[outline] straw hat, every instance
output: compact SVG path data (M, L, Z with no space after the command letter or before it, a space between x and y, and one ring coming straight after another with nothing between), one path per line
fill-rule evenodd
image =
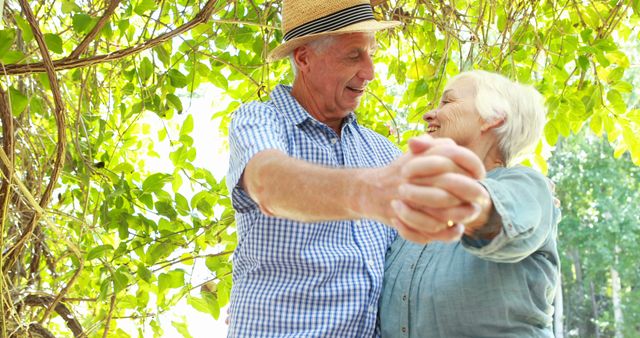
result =
M399 21L377 21L374 17L370 1L366 0L284 0L282 14L282 29L284 33L284 43L270 52L267 58L268 62L279 60L287 56L296 48L321 36L358 32L373 32L401 25Z

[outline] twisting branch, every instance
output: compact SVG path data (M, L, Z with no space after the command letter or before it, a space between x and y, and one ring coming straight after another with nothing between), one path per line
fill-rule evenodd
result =
M75 248L71 247L72 251L77 257L79 264L80 265L71 278L67 284L56 296L51 302L49 306L47 307L45 312L41 319L40 319L39 323L43 323L47 319L51 313L53 309L55 309L60 302L63 298L68 292L72 285L74 284L84 267L84 261L82 257L79 252Z
M0 119L2 123L2 137L3 141L2 148L7 155L7 163L0 162L0 166L2 174L2 185L0 188L0 248L4 248L5 234L5 221L11 194L11 180L13 173L13 156L14 152L13 123L13 118L10 111L7 95L0 86ZM5 307L5 290L11 289L5 282L5 273L0 278L0 314L0 320L6 322L5 314L9 312ZM0 331L0 336L7 336L6 327L4 324ZM3 260L0 255L0 271L4 271L3 266ZM3 8L0 3L0 14Z
M32 30L40 50L43 60L44 67L47 74L54 100L55 107L54 112L57 129L57 138L55 161L51 173L49 182L39 202L39 206L44 209L49 202L53 190L60 175L64 160L64 155L66 143L64 107L59 86L51 59L42 33L39 28L35 17L27 1L28 0L19 0L21 7ZM9 258L3 268L5 271L13 266L15 261L31 236L41 215L35 212L27 227L18 240L3 256L2 259Z
M82 59L72 59L68 57L52 62L56 70L63 70L89 66L116 60L135 54L160 44L191 29L201 23L207 22L214 10L217 0L209 0L198 14L190 21L176 29L162 34L157 37L144 42L138 45L104 55L100 55ZM46 68L43 62L38 62L29 64L20 64L6 65L5 70L1 75L14 75L46 72Z
M65 322L67 326L72 332L76 338L81 337L86 337L81 325L70 310L62 303L58 303L55 307L55 312L62 317ZM46 307L50 305L54 299L54 297L49 295L43 295L29 294L16 305L20 309L24 306L39 306Z
M87 34L83 40L76 48L67 58L70 59L76 59L86 50L89 45L97 36L108 21L115 10L119 4L121 0L111 0L108 7L102 16L90 32Z
M5 165L4 162L0 162L0 168L5 179L2 180L2 185L0 188L0 232L4 238L4 226L8 203L10 199L10 181L12 176L14 152L13 118L11 114L7 95L0 86L0 120L2 123L2 146L6 155L7 155L9 164ZM2 266L0 261L0 271Z

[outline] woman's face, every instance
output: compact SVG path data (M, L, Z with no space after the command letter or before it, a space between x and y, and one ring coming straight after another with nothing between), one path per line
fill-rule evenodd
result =
M475 105L476 90L474 81L470 78L465 77L454 80L445 91L437 108L425 114L422 118L428 123L427 132L434 137L445 137L453 139L457 144L469 148L479 140L484 122L477 111Z

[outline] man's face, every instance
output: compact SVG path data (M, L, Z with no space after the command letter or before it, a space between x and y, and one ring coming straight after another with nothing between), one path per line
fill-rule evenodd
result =
M356 109L367 85L374 77L374 71L372 56L377 46L374 35L365 33L350 33L336 36L331 44L320 51L310 51L308 61L308 70L304 76L305 85L316 109L317 118L323 122L322 119L329 120L342 119L350 112Z

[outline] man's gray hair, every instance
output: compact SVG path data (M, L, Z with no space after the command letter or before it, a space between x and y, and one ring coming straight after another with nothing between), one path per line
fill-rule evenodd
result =
M495 129L499 142L499 149L507 166L512 165L524 155L532 151L541 138L546 119L546 109L544 103L544 98L535 88L512 81L501 75L480 70L475 70L459 74L451 79L447 87L456 79L469 78L474 81L476 90L475 105L478 112L483 119L489 122L496 119L504 118L504 123Z
M323 52L334 43L335 39L335 35L326 35L307 43L306 45L313 49L316 52ZM297 75L297 66L294 59L293 54L293 50L289 55L289 59L291 63L294 74L294 79Z

